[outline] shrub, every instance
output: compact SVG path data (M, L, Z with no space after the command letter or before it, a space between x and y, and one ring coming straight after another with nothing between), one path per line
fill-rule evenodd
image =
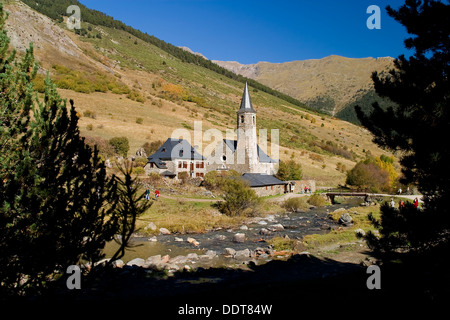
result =
M178 179L182 181L181 182L182 184L186 184L187 180L188 182L189 177L189 173L187 172L182 172L178 173Z
M307 205L305 197L296 197L294 198L290 198L284 201L284 202L282 205L282 207L286 209L289 212L295 212L300 210L304 210L308 209L308 205Z
M232 177L240 177L239 173L233 170L228 170L230 171L211 171L205 174L204 181L203 183L205 188L212 191L221 191L226 179Z
M383 191L388 192L390 191L389 174L386 170L384 170L379 166L375 163L370 160L366 160L357 163L354 168L348 171L347 174L346 184L353 186L359 189L367 190L373 192L378 192Z
M140 118L136 118L136 123L138 124L142 124L143 122L143 118L139 117Z
M147 155L148 156L149 156L158 150L161 145L162 147L163 141L159 140L158 140L150 143L149 142L145 142L142 146L144 149ZM152 130L153 132L153 129Z
M291 160L284 162L285 161L280 161L278 170L276 176L279 179L284 181L289 180L301 180L302 178L302 170L301 165L297 163L293 160Z
M317 207L321 207L325 205L326 204L326 200L322 195L318 194L313 194L315 195L310 196L308 200L307 201L309 204Z
M129 150L129 142L127 138L125 137L114 137L109 140L110 145L112 145L113 146L116 153L124 157L126 157Z
M227 215L232 216L254 216L257 210L260 200L253 189L250 188L247 182L240 178L231 177L223 179L221 187L224 193L224 201L219 203L218 207L221 212Z

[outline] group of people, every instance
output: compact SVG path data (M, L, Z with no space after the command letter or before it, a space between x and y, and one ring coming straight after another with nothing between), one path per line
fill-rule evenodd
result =
M417 197L416 197L413 202L413 205L415 209L419 210L419 201ZM402 200L399 201L399 206L398 206L400 210L405 208L405 202ZM390 205L393 208L395 208L395 202L393 198L391 198Z
M305 186L302 190L302 188L300 188L300 193L309 194L307 193L311 194L311 187L307 186L309 187Z
M150 200L150 190L148 187L145 192L145 198L146 200ZM158 189L156 189L155 192L155 200L158 200L160 193Z

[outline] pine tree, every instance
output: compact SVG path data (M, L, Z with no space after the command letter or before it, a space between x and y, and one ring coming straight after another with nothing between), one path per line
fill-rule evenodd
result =
M149 205L140 201L134 181L131 177L131 166L123 170L124 179L119 179L115 176L109 176L96 148L91 149L80 135L74 101L70 101L69 109L48 76L45 81L44 100L39 99L32 82L39 68L34 60L32 44L21 60L17 60L15 50L8 54L9 41L4 27L6 16L0 3L0 186L0 295L37 294L46 289L58 273L65 272L67 266L77 264L81 261L90 262L98 261L102 256L102 250L107 241L111 241L116 234L122 234L122 245L115 257L120 257L134 228L136 216L147 209Z
M377 94L390 99L396 106L383 111L377 104L373 105L374 109L370 115L364 114L358 107L356 110L361 123L374 134L374 141L381 146L398 152L402 166L403 183L416 185L423 195L424 205L421 210L415 210L411 205L402 210L391 209L387 206L382 207L381 221L372 218L375 225L380 228L380 239L372 234L367 235L369 245L377 252L388 257L400 253L422 253L448 246L450 227L450 215L448 203L450 196L450 150L446 144L445 139L450 136L450 62L450 5L437 1L424 1L408 0L397 10L387 7L388 14L403 25L413 37L405 39L405 47L413 50L413 55L407 59L403 54L395 62L395 68L387 74L379 74L375 72L372 76Z

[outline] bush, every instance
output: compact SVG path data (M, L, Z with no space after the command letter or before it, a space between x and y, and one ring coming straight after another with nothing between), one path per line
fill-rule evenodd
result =
M186 172L182 172L178 173L178 179L182 181L180 182L184 185L188 181L189 177L189 173L185 171Z
M366 190L376 193L381 191L388 192L391 190L390 186L389 173L371 160L369 158L368 160L362 161L356 164L354 168L348 171L347 174L346 184L353 186L359 189Z
M239 173L233 170L228 170L230 171L211 171L205 174L204 180L203 184L205 188L211 191L222 191L222 187L226 181L227 178L234 177L240 177Z
M318 194L313 194L315 195L310 196L308 200L307 201L309 204L317 207L321 207L325 205L327 201L326 200L322 195Z
M300 210L304 210L308 209L308 206L305 197L297 197L293 198L290 198L284 201L284 202L282 205L282 207L286 209L289 212L295 212Z
M302 178L302 170L301 165L297 163L293 160L290 160L285 162L281 161L280 161L278 170L276 176L279 179L284 181L289 180L301 180Z
M143 124L143 118L139 117L137 118L136 119L136 123L139 124Z
M125 137L114 137L109 140L110 145L112 145L113 146L116 153L124 157L126 157L129 150L129 142L127 138Z
M161 145L162 147L163 141L159 140L158 140L150 143L149 142L145 142L142 146L144 149L148 157L149 156L151 155L158 150Z
M232 216L255 216L260 200L253 189L250 188L247 182L240 178L230 177L223 179L221 187L224 193L224 201L219 203L218 207L221 212L227 215Z

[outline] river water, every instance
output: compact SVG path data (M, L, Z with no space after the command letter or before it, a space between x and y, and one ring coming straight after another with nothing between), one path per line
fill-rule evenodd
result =
M327 213L342 208L348 208L356 206L361 203L361 199L350 198L341 204L337 204L319 208L312 208L303 212L275 215L270 215L263 218L255 218L244 227L240 226L232 229L223 229L211 231L205 233L184 235L179 234L163 235L156 236L157 241L152 241L147 237L134 237L130 244L132 246L126 250L126 255L121 259L126 263L135 258L141 258L146 259L151 256L157 255L174 257L180 255L184 256L190 253L204 254L208 250L215 250L220 256L225 248L232 248L236 250L263 248L267 248L268 244L265 241L275 237L286 237L301 240L303 236L310 234L322 234L339 227L337 223L328 218ZM118 246L115 242L110 242L105 248L106 258L110 257ZM261 229L271 230L274 226L281 224L285 230L275 231L267 235L262 234ZM245 241L240 243L234 242L233 238L236 233L241 233L245 234ZM196 248L186 240L193 237L199 244Z

